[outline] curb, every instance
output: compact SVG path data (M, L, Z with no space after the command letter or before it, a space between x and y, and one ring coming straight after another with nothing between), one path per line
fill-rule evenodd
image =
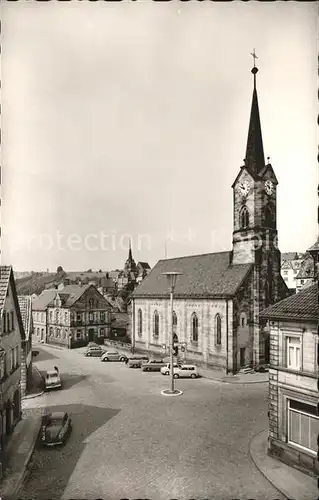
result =
M25 479L29 471L27 469L29 463L33 454L35 447L38 435L40 431L41 423L41 419L39 419L38 426L38 430L36 434L35 433L35 438L33 443L28 453L24 462L24 468L21 474L20 480L18 480L14 490L14 494L18 495L21 489Z
M254 464L257 469L269 483L287 499L289 499L289 496L275 485L273 481L268 477L257 463L257 462L254 458L251 450L253 441L259 436L263 433L268 431L268 428L266 428L261 431L254 436L250 439L248 447L249 447L249 454L250 458Z
M27 395L21 398L21 400L26 400L31 399L42 396L44 393L43 389L41 392L33 394Z
M237 380L235 381L227 380L220 378L209 377L209 376L203 374L199 372L201 376L201 377L218 382L229 384L238 385L242 385L259 384L263 383L264 384L269 383L269 380L246 381Z

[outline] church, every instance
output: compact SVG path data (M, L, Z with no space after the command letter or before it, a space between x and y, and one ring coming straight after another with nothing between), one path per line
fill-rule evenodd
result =
M227 373L235 373L242 367L248 366L258 369L269 361L269 337L265 330L260 314L263 309L288 296L289 292L280 272L281 258L277 243L277 224L276 211L278 182L273 168L269 161L265 162L256 84L257 66L253 66L253 91L245 159L233 183L233 234L231 251L160 260L132 294L132 342L136 350L162 357L167 355L172 333L176 344L183 345L184 359L189 363L222 369ZM178 276L174 292L173 333L171 329L169 287L165 273L171 271L182 273Z

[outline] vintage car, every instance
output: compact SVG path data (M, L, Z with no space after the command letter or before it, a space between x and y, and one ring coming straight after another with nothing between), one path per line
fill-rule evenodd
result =
M62 384L61 379L59 373L60 372L55 369L47 371L44 379L45 391L58 388L62 388Z
M119 361L123 362L127 360L127 356L123 354L120 354L118 351L114 350L108 350L102 354L100 361L102 362L115 361Z
M170 363L166 363L160 370L163 375L169 375L170 371ZM174 372L175 370L175 369L181 366L181 365L174 363Z
M142 364L149 361L149 358L146 356L132 356L128 358L127 365L130 368L141 368Z
M192 378L194 379L200 376L199 375L196 365L187 364L183 364L185 365L181 365L176 368L174 366L174 375L173 373L174 378Z
M52 446L63 445L70 433L72 428L72 424L71 419L66 412L54 412L46 414L42 418L39 438L40 444L46 446Z
M147 362L142 364L141 368L143 372L148 371L156 371L160 372L161 368L166 365L166 361L165 361L162 359L152 359Z
M100 346L90 346L92 347L88 347L87 351L85 352L85 356L88 357L100 357L105 353L105 349L104 349Z

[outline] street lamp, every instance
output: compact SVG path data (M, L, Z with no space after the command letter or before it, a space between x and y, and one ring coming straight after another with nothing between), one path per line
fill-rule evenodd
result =
M171 388L162 392L162 394L167 395L179 395L183 393L179 390L175 390L174 383L174 342L173 319L173 299L174 291L177 279L178 276L183 273L175 271L171 271L169 272L161 273L166 276L168 280L170 291L170 316L171 320L170 324L171 328L170 343L170 368L171 384Z

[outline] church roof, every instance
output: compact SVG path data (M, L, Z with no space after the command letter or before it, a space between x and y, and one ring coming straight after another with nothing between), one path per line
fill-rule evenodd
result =
M280 301L264 310L260 314L260 316L271 320L276 320L309 321L318 321L319 308L318 303L318 284L316 283L303 289L294 295Z
M217 253L213 253L160 260L151 271L145 279L141 282L133 293L131 298L144 297L151 297L166 298L169 294L169 288L166 277L163 273L171 271L177 271L182 273L177 279L174 296L182 298L191 298L218 297L222 298L233 297L240 286L253 266L249 264L230 265L231 252L221 252Z

